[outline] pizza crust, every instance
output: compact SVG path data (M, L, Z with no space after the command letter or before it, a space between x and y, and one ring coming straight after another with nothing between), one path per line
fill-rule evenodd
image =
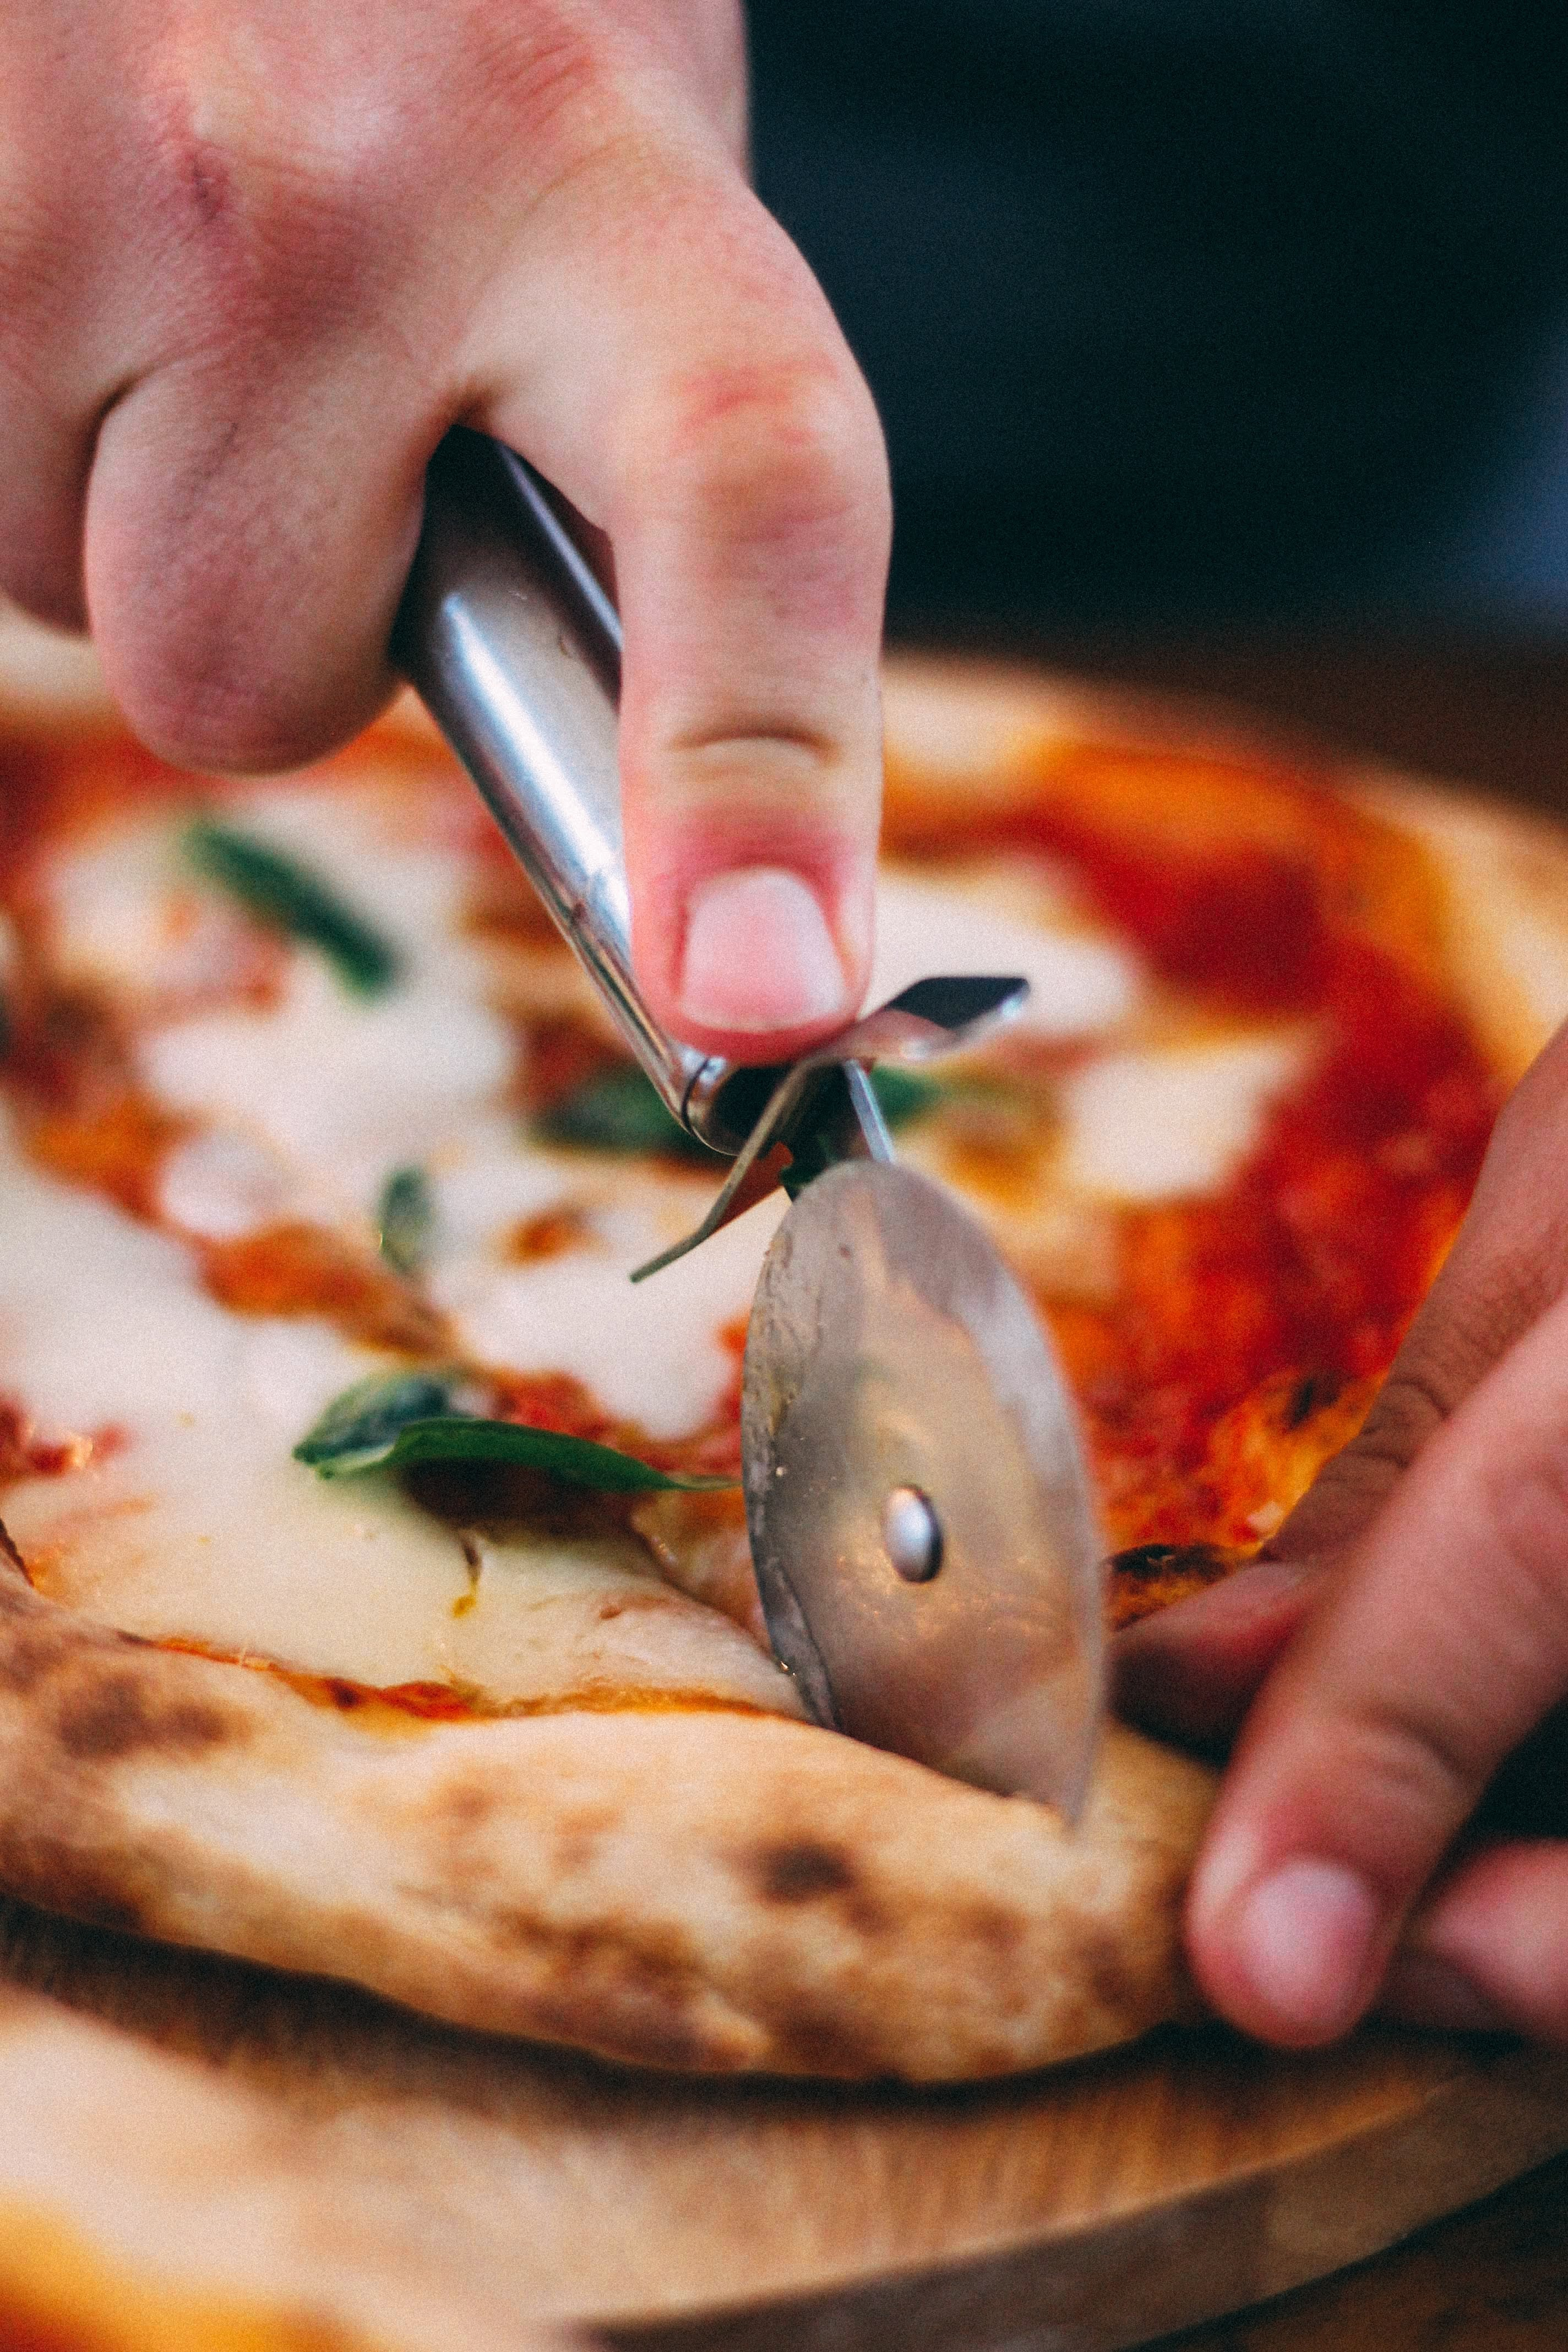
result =
M1374 771L1348 781L1350 795L1361 805L1416 838L1424 845L1440 875L1444 905L1443 956L1455 992L1467 1008L1499 1075L1515 1084L1568 1015L1568 869L1562 825L1531 811L1394 772Z
M17 1895L79 1919L310 1973L341 1975L449 2022L570 2043L643 2066L931 2081L977 2078L1040 2065L1110 2045L1193 2006L1180 1956L1179 1902L1215 1785L1208 1770L1116 1726L1107 1735L1085 1821L1073 1834L1039 1805L990 1796L814 1727L720 1710L578 1712L443 1725L342 1716L276 1679L156 1647L85 1622L37 1595L13 1568L0 1574L0 1881Z

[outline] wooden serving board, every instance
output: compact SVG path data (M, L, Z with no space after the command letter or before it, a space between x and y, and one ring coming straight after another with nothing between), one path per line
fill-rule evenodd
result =
M647 2352L904 2352L1035 2347L1047 2352L1106 2352L1285 2290L1369 2253L1568 2146L1568 2058L1379 2029L1336 2052L1293 2058L1262 2053L1219 2032L1164 2033L1131 2050L1020 2082L940 2094L632 2076L582 2060L435 2027L350 1990L138 1943L0 1902L0 1974L218 2068L278 2105L310 2163L341 2183L345 2210L364 2202L526 2317L588 2326L603 2341Z

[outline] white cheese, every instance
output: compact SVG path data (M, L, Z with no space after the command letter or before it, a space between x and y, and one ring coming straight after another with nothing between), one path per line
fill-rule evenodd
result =
M8 1129L0 1134L0 1353L10 1383L46 1435L118 1433L88 1468L20 1482L6 1494L5 1522L46 1592L105 1622L149 1636L175 1635L378 1685L432 1679L475 1686L495 1704L546 1699L597 1685L696 1690L795 1712L793 1690L743 1632L667 1588L632 1540L480 1542L477 1585L456 1535L410 1505L388 1479L323 1481L289 1452L329 1397L377 1361L317 1323L282 1324L229 1315L199 1291L181 1246L133 1224L104 1202L36 1173L16 1160Z
M214 1239L230 1239L271 1224L324 1215L327 1205L291 1166L256 1137L220 1128L205 1129L174 1148L163 1162L159 1175L159 1205L163 1217L188 1233Z
M393 1166L425 1160L461 1134L466 1121L497 1097L514 1067L513 1030L484 1002L485 961L457 926L468 874L460 853L426 841L389 838L376 810L352 794L278 787L237 804L232 821L307 863L391 940L405 961L397 984L374 998L353 993L316 951L300 948L290 956L279 1004L230 1007L142 1033L140 1059L146 1082L166 1103L235 1128L252 1129L276 1151L317 1173L363 1213Z
M1018 974L1031 984L1021 1024L1037 1034L1062 1040L1107 1033L1127 1018L1144 992L1138 961L1120 940L1092 929L1055 898L1042 880L1028 890L1019 911L998 908L993 866L949 869L939 881L896 869L884 872L878 888L876 948L868 1005L876 1006L917 979L936 973Z
M1298 1030L1243 1035L1191 1045L1105 1053L1068 1075L1062 1088L1067 1133L1060 1171L1068 1182L1088 1192L1127 1203L1146 1203L1205 1194L1221 1188L1258 1141L1269 1105L1302 1073L1310 1049L1308 1033Z
M553 1197L538 1183L538 1160L519 1170L512 1219L558 1205L576 1208L587 1229L587 1244L534 1263L507 1264L493 1247L452 1248L453 1232L439 1213L465 1182L449 1180L437 1189L438 1223L429 1287L450 1314L466 1349L484 1363L565 1370L580 1379L614 1414L637 1422L654 1436L673 1438L710 1419L735 1373L735 1358L719 1341L722 1327L746 1318L766 1246L787 1203L781 1193L756 1207L679 1264L637 1286L629 1272L697 1224L718 1184L644 1176L608 1193L592 1184L574 1197L557 1162ZM490 1197L499 1210L507 1194L498 1181ZM465 1179L468 1199L478 1188L478 1170ZM503 1209L490 1234L509 1229Z

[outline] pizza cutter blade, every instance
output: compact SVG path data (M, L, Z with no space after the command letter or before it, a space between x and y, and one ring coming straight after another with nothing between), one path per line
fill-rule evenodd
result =
M671 1039L644 1004L632 966L616 755L619 620L547 488L514 454L477 434L449 434L428 470L425 530L395 632L394 651L484 796L644 1070L676 1118L736 1169L698 1232L640 1273L670 1262L780 1181L797 1196L770 1250L750 1325L742 1413L747 1510L764 1609L779 1654L822 1721L984 1786L1037 1796L1075 1817L1088 1782L1103 1680L1100 1549L1069 1402L1028 1301L975 1223L941 1189L895 1164L865 1066L879 1058L920 1062L969 1043L984 1025L1015 1012L1026 991L1018 980L956 977L921 981L787 1070L736 1069Z
M984 1788L1038 1798L1076 1821L1089 1780L1105 1685L1101 1552L1072 1407L1031 1303L975 1222L941 1188L908 1168L862 1159L827 1170L801 1192L771 1244L751 1315L742 1387L742 1449L748 1526L764 1611L776 1650L820 1721Z

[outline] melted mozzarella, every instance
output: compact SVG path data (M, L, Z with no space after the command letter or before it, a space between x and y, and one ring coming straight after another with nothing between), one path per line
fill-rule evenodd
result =
M1068 1182L1090 1193L1133 1204L1194 1196L1220 1189L1258 1143L1269 1105L1302 1072L1310 1049L1307 1036L1299 1032L1227 1038L1201 1044L1107 1053L1071 1073L1063 1086L1067 1134L1061 1167Z
M340 793L279 789L236 808L238 824L307 863L390 939L404 961L398 983L378 997L356 995L313 950L297 950L289 959L279 1004L230 1007L143 1033L142 1071L150 1088L174 1107L257 1135L270 1150L331 1181L342 1199L368 1207L392 1166L426 1160L461 1134L466 1121L497 1097L511 1072L516 1049L511 1029L485 1001L485 961L458 928L468 872L458 851L388 837L373 808Z
M677 1265L635 1286L629 1272L697 1224L716 1185L639 1173L607 1193L591 1182L575 1195L562 1183L577 1172L558 1160L520 1155L471 1166L437 1185L437 1223L429 1287L448 1312L466 1349L484 1363L566 1370L583 1381L614 1414L636 1421L656 1436L675 1437L710 1420L734 1375L734 1356L720 1343L721 1329L746 1317L769 1240L787 1204L781 1193L748 1213ZM557 1206L574 1208L587 1236L584 1245L535 1263L507 1263L496 1244L513 1222Z
M159 1176L159 1203L163 1217L186 1232L215 1239L230 1239L268 1225L325 1215L326 1206L295 1169L255 1136L221 1128L205 1129L175 1148L163 1161Z
M184 1637L379 1685L433 1679L473 1686L496 1704L552 1698L597 1687L688 1689L794 1712L793 1688L738 1627L668 1589L632 1538L479 1540L477 1583L456 1535L406 1502L393 1482L374 1476L331 1483L292 1460L289 1449L329 1397L376 1362L320 1325L232 1317L198 1291L180 1245L132 1224L106 1203L36 1173L16 1160L6 1134L0 1158L0 1355L46 1434L115 1433L88 1468L18 1483L5 1496L5 1521L43 1591L104 1621L145 1635Z
M1023 892L1018 912L1006 908L994 866L982 866L931 880L895 869L881 876L877 897L877 940L868 1004L878 1005L919 978L942 973L1016 974L1028 980L1031 991L1021 1023L1042 1035L1063 1039L1103 1034L1125 1020L1142 996L1143 984L1137 961L1121 943L1079 920L1038 881Z

